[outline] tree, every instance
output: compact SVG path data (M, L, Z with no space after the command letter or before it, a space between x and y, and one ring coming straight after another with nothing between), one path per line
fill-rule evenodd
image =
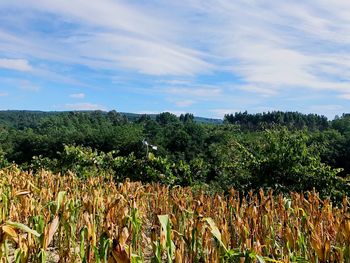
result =
M186 115L182 114L181 114L179 119L181 119L179 120L185 123L190 122L194 122L194 115L189 113L184 114Z
M341 170L332 168L321 161L320 152L316 145L310 144L310 138L306 131L291 132L285 128L278 130L270 130L263 132L263 140L258 143L254 142L251 146L251 153L255 156L252 163L251 172L256 186L271 187L279 190L283 192L296 191L303 191L315 189L323 196L329 196L335 193L341 180L336 176Z
M156 121L161 125L166 125L172 123L178 123L179 121L178 117L176 115L169 112L163 112L156 116Z

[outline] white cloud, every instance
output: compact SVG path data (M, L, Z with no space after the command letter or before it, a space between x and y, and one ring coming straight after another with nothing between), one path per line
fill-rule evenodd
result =
M23 12L34 12L38 17L48 13L58 15L58 22L65 26L64 22L68 21L73 24L78 25L77 30L71 29L63 32L69 36L54 39L50 35L40 38L21 39L26 37L9 37L9 34L3 36L8 43L0 49L7 50L11 47L12 52L24 52L44 58L85 65L94 68L114 70L119 69L135 70L141 73L152 75L192 75L212 70L212 65L205 60L206 54L182 43L184 32L176 17L170 19L170 14L164 15L164 10L156 10L155 8L118 1L103 0L96 2L92 1L88 2L80 0L74 1L63 0L58 2L52 2L28 0L24 1L20 0L14 3L0 4L5 7L12 6ZM21 49L16 45L10 45L14 42L30 42L36 45L21 45ZM84 33L80 33L83 27Z
M31 71L32 69L32 68L28 61L24 59L16 59L0 58L0 68L8 69L12 70L21 71Z
M308 108L313 112L335 112L343 110L343 106L334 104L323 104L319 105L313 105Z
M193 100L179 100L181 101L176 101L175 104L176 106L181 107L188 107L194 104L195 103L197 102Z
M349 100L350 100L350 93L345 93L338 96L338 97L342 99Z
M34 84L29 81L25 80L20 80L19 84L19 88L24 91L29 92L38 92L41 88L38 86Z
M349 90L350 70L349 58L350 52L347 47L350 43L350 13L349 4L343 0L335 0L335 4L331 6L324 0L318 1L271 1L249 1L209 0L204 2L197 0L190 0L185 3L190 3L193 8L200 11L203 18L200 22L203 29L199 32L212 36L203 40L207 45L211 54L215 54L222 70L228 70L239 75L248 86L262 87L271 95L277 95L279 90L291 87L295 89L302 88L325 89L343 92ZM328 69L338 69L332 71Z
M85 94L83 93L73 93L75 94L70 94L69 96L70 98L81 99L85 98Z
M7 92L0 92L0 97L4 97L9 95L8 94Z
M166 93L180 95L188 97L196 97L209 98L216 97L222 94L222 89L213 87L168 87L161 90Z
M178 79L173 79L169 80L160 80L156 82L169 85L182 86L191 86L193 85L192 81L188 80Z
M71 103L73 104L68 103L70 104L65 104L65 109L72 110L104 110L105 112L106 108L103 106L98 104L88 103Z
M159 21L153 14L145 13L143 8L139 6L130 4L126 2L120 1L100 0L97 2L93 1L77 0L73 1L63 0L56 2L48 2L45 0L19 0L14 3L12 5L25 7L38 10L42 12L47 12L70 18L74 22L82 23L87 26L98 26L107 29L117 29L136 34L144 35L161 36L160 33L164 33L165 28L176 30L176 25L170 23L165 20L161 24ZM167 35L171 34L169 31Z
M221 118L221 119L225 116L223 115L230 114L234 114L235 112L239 112L240 110L232 108L218 108L216 109L211 109L210 112L214 113L214 118Z
M349 100L350 84L350 2L343 0L333 0L331 6L327 0L314 1L226 0L196 0L147 2L143 1L110 0L92 1L77 0L73 1L18 0L0 2L0 8L15 6L23 25L34 17L55 16L55 26L59 29L49 34L43 34L28 27L28 34L20 34L6 31L6 26L0 30L0 52L8 57L30 58L43 60L48 67L56 62L68 65L81 65L120 76L127 72L152 75L152 80L147 79L147 86L137 85L141 89L171 96L174 102L196 101L210 101L230 103L236 98L238 108L245 107L243 100L265 99L281 96L288 91L297 97L306 90L315 94L326 90L335 92L335 97ZM21 59L10 67L31 70L31 66L28 61ZM42 71L38 76L42 78L54 78L58 81L64 81L57 76L51 76ZM144 77L134 74L124 74L132 79L137 76L141 85ZM206 82L208 78L211 86L201 84ZM250 110L258 104L251 103ZM219 84L226 81L231 82L226 85ZM250 92L249 96L241 91Z
M318 105L312 105L307 108L306 108L305 112L310 112L325 116L330 119L332 119L335 117L333 116L340 115L338 114L347 110L341 105L333 104L320 104Z
M256 106L258 107L254 107L251 109L252 113L265 112L269 112L281 110L282 109L275 108L277 107L267 106Z
M277 94L277 91L273 89L269 88L254 86L241 86L237 88L242 89L240 90L248 92L252 93L256 93L260 94L265 97L269 97L273 96Z
M196 52L188 48L184 48L175 44L162 41L149 39L142 37L133 37L126 35L121 35L113 33L97 33L90 35L82 44L80 39L70 41L66 44L72 45L80 56L86 60L82 62L94 67L113 69L120 67L126 69L136 70L141 73L152 75L192 75L210 70L212 66L200 58Z

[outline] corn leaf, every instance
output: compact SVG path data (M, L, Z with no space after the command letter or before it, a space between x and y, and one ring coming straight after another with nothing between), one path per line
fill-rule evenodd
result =
M32 234L37 237L40 237L40 234L36 231L21 223L14 222L10 221L8 221L7 220L6 225L11 226L14 228L16 228L28 233Z
M57 205L56 212L57 214L59 210L63 203L65 195L66 195L66 192L65 191L61 191L58 193L57 200Z
M227 253L227 249L226 247L222 241L221 233L220 232L213 219L208 217L208 218L203 219L208 223L208 224L210 228L212 235L217 239L220 244L224 249Z

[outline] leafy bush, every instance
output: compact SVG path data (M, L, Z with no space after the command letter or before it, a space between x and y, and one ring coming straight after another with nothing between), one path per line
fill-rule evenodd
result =
M0 150L0 168L3 168L9 165L9 163L6 158L5 156L5 152L1 149Z
M339 183L340 178L336 175L342 170L333 168L321 162L320 151L315 144L311 143L309 135L303 131L291 132L284 128L277 130L269 130L264 132L260 142L251 144L251 151L254 156L251 168L251 173L254 179L254 185L258 187L271 187L281 192L298 191L305 191L315 189L323 196L331 195Z

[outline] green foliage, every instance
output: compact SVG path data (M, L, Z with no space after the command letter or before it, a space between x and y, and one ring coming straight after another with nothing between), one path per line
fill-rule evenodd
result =
M179 122L179 120L176 115L168 112L164 112L156 116L156 121L161 125L165 125L173 123L175 123Z
M18 164L24 169L40 170L45 169L64 174L71 171L84 178L100 174L114 177L117 182L128 178L145 182L161 182L172 186L177 185L208 186L214 190L227 191L232 187L244 192L261 187L274 189L281 192L311 190L315 188L324 196L338 197L349 192L349 184L346 177L350 174L350 117L346 114L330 122L323 116L312 114L306 115L294 112L272 112L260 114L237 113L225 116L225 124L217 125L196 122L198 118L190 114L183 114L179 118L168 112L157 115L130 115L130 120L123 114L113 111L70 112L54 113L9 111L0 113L0 167L7 166L13 162ZM143 139L157 147L157 150L143 147Z
M342 117L336 117L334 121L333 120L331 125L332 127L333 128L338 131L342 134L349 134L350 132L350 115L348 114L343 114Z
M170 185L174 185L177 180L173 173L172 167L173 169L174 165L168 162L167 158L157 157L150 159L140 159L136 158L132 153L130 156L124 157L119 156L114 159L113 168L115 173L115 177L117 181L122 181L128 178L139 181L148 182L158 182L165 183Z
M58 164L61 169L63 174L67 172L68 170L75 173L81 177L87 177L96 175L97 173L101 174L108 174L111 170L111 164L110 164L114 157L113 156L114 152L105 153L94 150L89 147L75 146L69 146L65 145L63 153L62 151Z
M323 130L329 127L328 121L326 117L315 114L304 114L296 112L288 112L274 111L265 113L250 114L246 111L244 112L237 112L234 114L226 114L224 118L224 122L234 124L240 125L244 129L252 131L259 130L266 128L271 128L276 125L280 125L295 129L307 128L310 130Z
M6 158L5 156L5 152L1 149L0 150L0 168L3 168L9 165L9 163Z
M262 142L258 143L254 142L251 147L251 151L254 155L254 159L252 163L252 174L254 178L254 185L258 185L264 187L272 187L283 192L294 191L305 191L315 189L323 195L330 195L334 189L338 181L337 174L341 171L338 169L333 169L329 166L321 162L320 152L316 144L310 144L310 139L305 131L301 131L291 132L286 129L270 130L263 133Z
M284 128L276 130L269 130L256 134L242 142L232 139L224 146L216 147L216 155L217 161L215 166L218 172L214 178L216 186L226 189L233 187L245 191L252 189L265 188L273 188L276 192L303 191L316 189L323 197L328 196L336 196L340 199L342 193L348 193L348 187L344 180L337 176L341 169L336 169L322 163L320 155L321 153L320 149L317 145L312 143L310 138L305 131L299 131L291 132Z

